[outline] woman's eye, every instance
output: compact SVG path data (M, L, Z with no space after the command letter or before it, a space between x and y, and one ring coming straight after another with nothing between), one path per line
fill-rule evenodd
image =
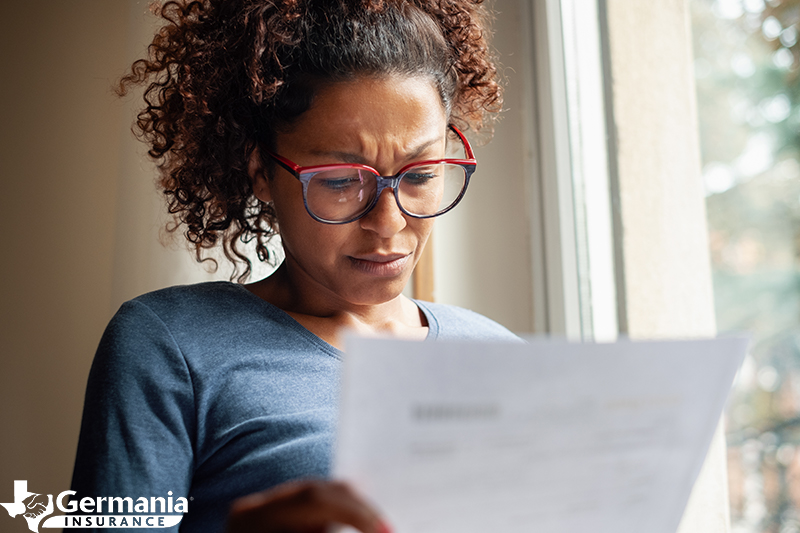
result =
M343 178L327 178L319 179L318 183L325 188L334 191L341 191L360 186L361 180L356 177L347 177Z
M438 177L435 172L409 172L403 175L403 181L411 185L423 185Z

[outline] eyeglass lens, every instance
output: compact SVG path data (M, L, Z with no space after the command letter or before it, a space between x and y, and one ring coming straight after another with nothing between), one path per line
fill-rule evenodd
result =
M309 210L322 219L332 221L344 221L360 215L373 203L377 190L377 177L371 171L355 168L342 168L315 173L309 180L306 195L306 200ZM412 215L427 216L435 215L446 210L456 202L465 186L466 176L464 168L454 164L429 164L412 167L402 174L396 196L402 209Z

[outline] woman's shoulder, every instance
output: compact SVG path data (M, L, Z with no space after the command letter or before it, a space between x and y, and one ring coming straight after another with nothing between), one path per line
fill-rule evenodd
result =
M242 285L224 281L214 281L194 284L171 286L143 294L125 303L123 307L132 303L141 304L158 313L180 312L184 313L188 310L193 310L193 314L195 314L230 306L240 308L243 302L254 303L249 300L255 297Z
M172 286L143 294L122 304L117 315L134 317L144 315L153 315L170 328L184 329L209 323L218 324L239 321L247 318L262 320L266 317L280 318L281 312L249 291L242 285L230 282L217 281L186 285Z
M210 351L227 352L245 352L249 350L278 351L293 347L307 350L324 349L336 356L335 350L315 338L284 312L253 294L241 284L220 281L169 287L144 294L122 304L104 334L116 343L118 339L134 339L151 344L173 344L185 357L193 358L193 354L206 354Z
M422 309L428 320L431 331L435 333L435 339L503 340L520 341L519 337L497 322L485 316L468 309L452 305L419 301L414 302Z
M231 316L230 312L241 307L237 302L245 301L244 289L231 283L221 282L210 282L198 284L168 287L144 294L123 303L110 321L101 341L101 349L105 345L114 348L122 344L138 343L139 347L180 341L182 337L195 337L202 336L202 332L212 330L219 331L220 322Z

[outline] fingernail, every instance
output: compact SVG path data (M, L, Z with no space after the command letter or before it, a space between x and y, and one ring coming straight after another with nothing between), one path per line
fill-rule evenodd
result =
M392 529L384 522L380 522L378 526L378 533L392 533Z

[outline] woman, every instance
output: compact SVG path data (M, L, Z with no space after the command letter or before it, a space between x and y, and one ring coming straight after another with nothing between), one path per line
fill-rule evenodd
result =
M516 338L501 326L468 310L410 300L401 294L430 234L434 217L456 206L475 166L470 147L457 127L479 129L487 116L499 109L501 96L483 34L479 0L294 0L211 0L169 2L160 10L167 23L154 39L148 60L138 61L122 84L147 83L146 106L136 123L162 168L161 186L200 259L204 250L221 243L227 257L244 263L243 280L251 266L237 245L255 239L260 259L268 260L267 241L279 232L286 259L272 275L253 284L212 283L166 289L126 302L111 322L102 338L90 375L73 484L78 496L185 497L190 502L180 530L190 531L274 531L313 531L335 522L349 524L366 533L388 530L376 511L343 484L328 481L343 330L420 339L457 338ZM448 143L462 153L457 160L444 158Z

